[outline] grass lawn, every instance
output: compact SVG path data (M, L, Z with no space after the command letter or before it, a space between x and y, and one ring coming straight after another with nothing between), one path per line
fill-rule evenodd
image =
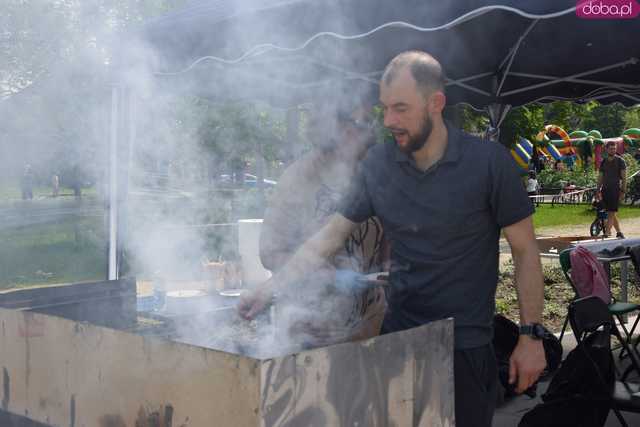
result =
M21 190L19 186L0 186L0 201L11 200L20 200L22 196ZM34 186L32 191L34 198L45 197L52 195L52 190L50 187L40 186ZM59 192L69 192L69 190L61 188Z
M590 205L560 205L552 206L549 204L543 204L536 208L534 216L534 224L535 228L544 227L566 225L578 225L582 224L589 225L595 218L595 212ZM622 206L618 214L620 219L640 217L640 207L636 206Z
M99 280L106 278L106 242L102 216L94 217L70 218L62 221L0 231L0 290L37 285Z
M22 196L21 190L18 185L0 185L0 204L3 203L21 200ZM34 186L32 191L34 199L53 198L52 193L52 188L49 186ZM59 197L72 197L74 194L73 189L61 186L59 192ZM96 188L95 187L82 188L82 196L84 197L96 195Z

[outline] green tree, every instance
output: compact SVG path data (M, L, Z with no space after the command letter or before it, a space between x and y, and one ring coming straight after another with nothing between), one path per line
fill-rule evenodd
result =
M246 159L254 159L257 152L260 151L267 161L274 161L279 155L279 146L285 138L285 127L283 119L267 106L250 104L229 104L221 106L208 105L206 100L198 100L196 104L201 110L199 114L201 120L198 126L198 137L203 147L220 157L240 157Z
M486 130L489 125L489 118L486 112L477 110L470 106L465 104L456 104L458 105L448 107L444 113L445 119L449 120L456 126L471 134L481 134L486 131Z
M561 127L567 131L570 132L574 130L582 129L585 121L590 118L592 109L598 104L594 102L585 104L579 104L567 101L557 101L544 105L544 124L554 124Z
M0 100L5 100L46 79L57 69L65 69L80 61L81 67L86 67L88 58L94 59L93 68L85 69L87 73L95 71L95 67L106 67L110 57L110 39L116 31L131 25L137 25L144 19L162 13L185 2L185 0L54 0L30 2L22 0L3 0L0 10L0 84Z
M603 137L615 137L620 136L625 129L627 114L626 116L627 110L620 104L615 103L610 105L598 105L593 108L589 117L585 120L584 125L585 130L590 130L595 129L600 131Z
M625 117L625 129L634 128L640 128L640 106L636 106L631 108L626 112Z
M523 137L533 141L536 134L542 129L545 123L544 110L544 106L535 104L513 108L507 115L501 126L500 141L505 146L510 147L518 141L519 137Z
M20 0L4 0L0 12L0 115L3 119L0 129L2 151L0 155L0 174L10 177L19 173L24 161L32 163L36 157L41 164L37 169L58 171L67 167L69 163L97 161L105 158L98 151L105 143L110 84L111 40L116 33L131 25L138 25L145 18L162 13L172 7L182 4L184 0L54 0L31 2ZM88 168L93 169L95 165L89 164Z

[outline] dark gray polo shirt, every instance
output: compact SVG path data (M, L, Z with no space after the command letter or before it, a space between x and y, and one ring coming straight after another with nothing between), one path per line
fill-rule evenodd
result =
M626 164L623 158L618 155L614 155L613 160L605 159L602 160L599 171L603 176L603 187L608 190L618 191L620 188L620 182L626 170Z
M388 294L388 310L383 329L388 332L403 330L435 320L450 317L455 317L455 346L459 349L478 347L489 343L492 337L492 322L495 306L495 291L497 285L500 229L524 219L533 213L533 207L527 196L515 162L507 150L500 144L481 140L448 126L448 144L442 159L425 172L419 171L411 157L400 151L394 142L376 145L367 153L349 195L344 199L339 212L351 221L358 223L373 215L380 219L391 245L391 284Z

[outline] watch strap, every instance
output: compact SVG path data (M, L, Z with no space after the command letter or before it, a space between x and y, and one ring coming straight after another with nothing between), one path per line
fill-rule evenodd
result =
M523 325L519 326L519 333L522 335L533 335L534 333L534 329L533 325Z
M519 331L520 335L526 335L531 337L535 339L540 339L544 338L545 330L540 324L534 323L533 324L521 325L519 327Z

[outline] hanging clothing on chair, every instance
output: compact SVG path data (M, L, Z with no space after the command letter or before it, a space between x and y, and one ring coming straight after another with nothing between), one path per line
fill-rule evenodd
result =
M599 262L594 254L582 246L578 246L570 253L571 265L571 278L580 297L595 295L607 304L611 304L611 295L608 276L602 264Z

